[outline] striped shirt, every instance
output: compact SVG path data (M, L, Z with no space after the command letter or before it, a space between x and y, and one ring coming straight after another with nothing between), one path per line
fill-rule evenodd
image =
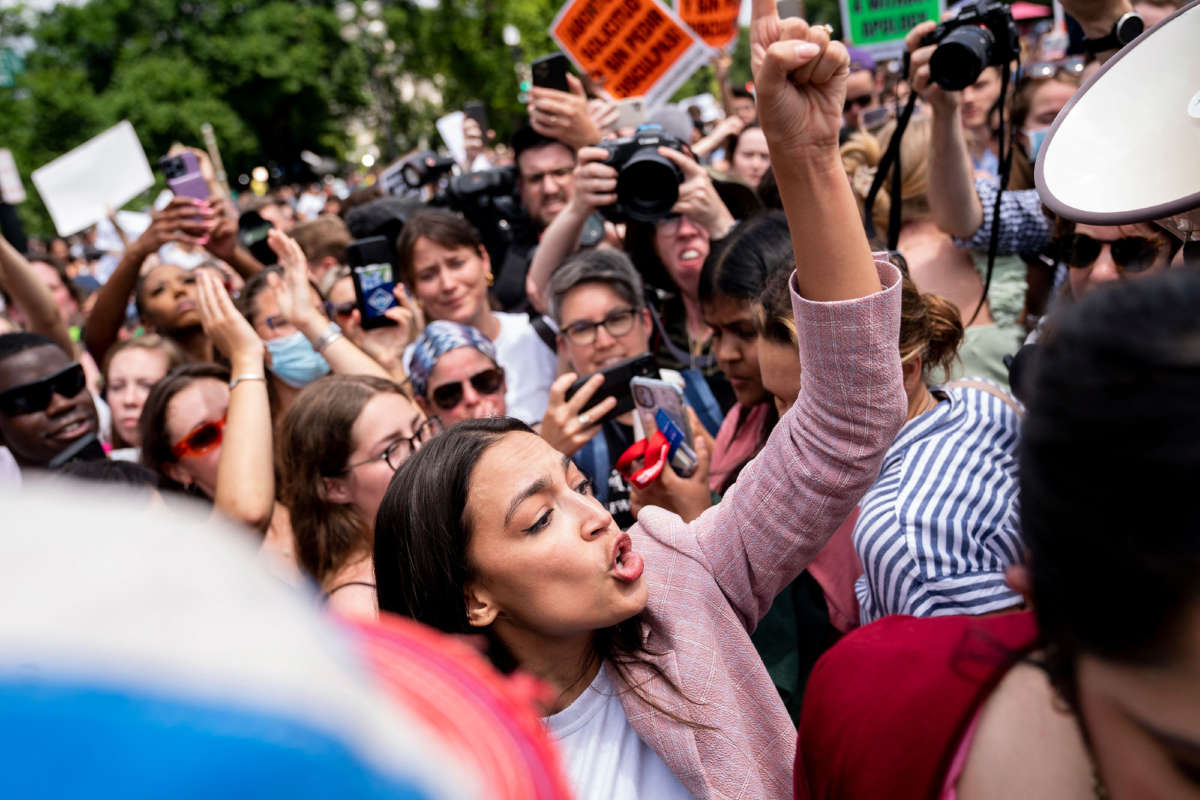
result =
M889 614L928 616L988 613L1018 604L1021 598L1004 585L1004 568L1019 562L1023 550L1017 520L1016 448L1020 422L1015 410L998 397L971 387L932 390L939 404L904 425L886 455L879 476L860 504L861 513L853 533L853 543L865 571L856 584L862 625Z

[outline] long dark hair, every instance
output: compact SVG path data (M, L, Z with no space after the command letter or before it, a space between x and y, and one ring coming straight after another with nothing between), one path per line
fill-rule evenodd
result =
M1182 629L1200 597L1200 506L1192 500L1200 475L1200 274L1175 269L1163 275L1098 288L1064 312L1039 348L1020 449L1021 521L1031 556L1035 613L1045 642L1048 669L1059 692L1078 709L1075 666L1082 653L1132 665L1159 664L1179 656Z
M469 489L474 469L486 450L507 434L518 432L534 434L531 428L519 420L505 417L465 420L432 439L402 465L391 480L376 516L374 555L377 597L380 610L405 615L447 633L482 634L488 639L487 655L498 669L509 672L518 666L514 656L489 627L481 630L468 622L463 590L474 576L467 554L472 531L468 510ZM620 681L651 707L686 725L695 724L661 707L649 698L629 674L629 667L638 664L648 667L679 694L677 686L647 656L656 655L643 647L644 614L639 614L616 625L596 632L596 655L614 668Z
M782 211L772 211L757 215L742 223L709 254L702 269L699 282L699 299L704 306L722 298L743 304L752 312L754 302L760 297L769 276L780 271L789 275L794 268L794 257L786 217ZM741 470L761 449L779 418L775 405L768 400L767 410L754 452L732 470L719 490L724 493L735 482Z

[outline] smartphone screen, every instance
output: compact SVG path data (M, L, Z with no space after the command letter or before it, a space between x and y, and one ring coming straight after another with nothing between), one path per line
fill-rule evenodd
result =
M203 200L208 198L210 194L208 185L201 171L198 159L194 153L186 152L176 156L167 156L160 160L160 168L167 180L167 184L173 194Z
M363 329L370 329L394 324L386 315L387 310L399 304L394 295L395 279L389 243L386 237L378 236L354 241L347 247L347 255L356 296L356 303L360 312Z
M486 141L488 129L488 119L485 106L481 101L475 100L467 102L464 106L464 114L469 118L474 119L479 126L482 135Z
M567 57L561 52L555 53L535 60L531 65L531 70L533 85L540 87L554 89L565 92L570 90L566 79L569 63Z

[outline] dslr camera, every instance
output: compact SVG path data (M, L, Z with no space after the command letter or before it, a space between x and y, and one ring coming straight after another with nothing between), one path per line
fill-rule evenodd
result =
M617 203L598 209L603 216L614 222L634 221L653 222L669 215L678 198L678 188L683 179L681 171L670 161L658 154L657 149L662 145L685 153L683 142L668 134L658 125L643 125L630 137L600 142L597 146L606 149L610 155L603 162L617 169Z
M1020 52L1019 35L1008 5L997 0L965 4L956 17L941 24L921 41L921 46L938 44L930 61L931 79L947 91L959 91L974 83L987 66L1001 66L1017 58Z

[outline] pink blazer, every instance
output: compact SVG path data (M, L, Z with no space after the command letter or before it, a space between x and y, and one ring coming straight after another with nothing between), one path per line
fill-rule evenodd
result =
M656 662L688 699L680 698L646 666L632 669L634 678L660 706L710 728L692 728L646 706L631 692L621 693L621 702L631 725L696 798L790 798L796 731L749 636L777 594L811 562L876 478L884 454L904 420L907 408L897 348L900 310L899 272L885 260L876 262L885 290L855 301L812 303L791 292L804 379L798 402L780 421L761 453L742 473L723 501L689 525L663 508L645 508L629 534L645 561L649 592L644 639Z

